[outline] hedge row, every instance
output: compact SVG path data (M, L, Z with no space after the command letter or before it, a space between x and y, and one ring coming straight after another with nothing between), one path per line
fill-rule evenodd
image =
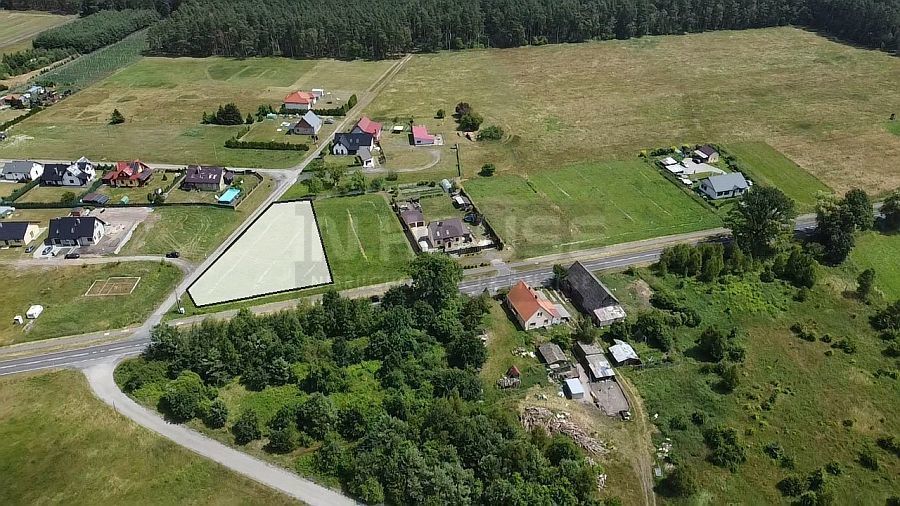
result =
M249 149L272 150L299 151L309 151L309 146L305 144L297 144L273 141L243 141L233 138L225 141L225 147L232 149Z

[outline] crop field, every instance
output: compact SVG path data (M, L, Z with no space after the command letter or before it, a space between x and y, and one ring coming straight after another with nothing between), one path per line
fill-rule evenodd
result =
M756 182L777 187L796 202L798 211L802 213L814 211L817 192L830 193L831 190L815 177L798 166L789 159L765 143L761 142L747 142L728 145L727 149L750 169L748 176Z
M136 61L141 57L141 53L147 48L146 31L140 31L126 37L120 41L78 58L69 63L54 69L42 75L40 79L54 82L60 85L76 88L84 88L108 76L117 70Z
M219 58L167 58L147 57L119 70L99 83L79 92L47 110L19 124L10 132L11 138L0 149L0 157L68 158L84 155L97 160L140 159L161 163L221 165L235 167L261 167L280 168L293 165L307 155L302 152L232 149L224 149L224 142L235 135L242 126L200 125L203 112L214 112L221 105L234 101L245 115L256 112L258 105L280 106L281 99L293 89L320 87L330 90L363 93L393 62L346 62L330 60L305 61L276 58L261 58L240 60ZM107 121L114 108L127 118L124 124L110 126Z
M339 290L352 287L363 286L401 279L405 276L404 270L413 255L400 224L382 195L364 195L353 197L345 197L317 200L314 205L321 235L324 241L326 255L334 276L334 287Z
M3 303L0 307L0 345L4 345L117 328L140 322L149 315L181 278L181 271L172 265L155 262L125 262L117 264L23 268L0 266L0 276L4 281ZM131 292L113 297L86 295L96 281L117 277L140 277L140 281ZM34 304L44 305L44 310L28 332L12 322L15 315L24 315L29 306Z
M294 504L288 498L193 453L133 423L99 400L92 394L83 375L76 371L62 371L34 376L16 376L0 379L0 480L5 504L65 504L69 505L118 504L205 504L228 505L261 504Z
M521 258L587 248L718 227L722 225L719 216L674 185L646 163L637 160L628 162L590 163L569 166L563 169L538 171L520 175L509 174L490 177L479 177L465 182L465 188L477 206L508 246L512 246L515 256Z
M645 363L653 357L658 366L621 372L637 386L648 412L661 432L656 441L671 437L673 456L696 472L699 491L690 499L675 504L724 504L736 497L753 498L753 504L781 504L790 498L782 497L775 485L786 476L797 476L804 480L811 472L834 461L841 470L838 476L827 475L827 489L834 497L834 504L884 504L887 497L898 493L896 478L900 465L897 458L874 444L878 437L898 434L900 383L877 371L895 368L895 361L881 354L886 345L869 326L868 319L875 309L841 293L850 278L844 278L839 270L823 269L827 282L820 282L802 303L794 299L797 290L780 282L761 283L756 273L711 284L668 276L663 279L641 269L638 274L655 290L664 288L703 319L700 328L678 327L674 332L677 348L668 364L658 364L662 353L637 342L635 346ZM736 327L739 343L747 349L737 388L729 394L718 388L718 375L703 370L710 365L696 345L699 334L710 325L727 332ZM735 473L707 462L710 450L705 446L702 431L719 425L736 429L747 456ZM624 274L601 275L611 286L626 287L616 293L633 315L647 306L632 291L637 279ZM877 471L868 470L859 463L859 453L872 446L881 464ZM797 336L789 328L799 321L823 338L809 342ZM828 340L851 339L857 346L852 354L830 347ZM787 458L780 461L767 455L766 446L774 448Z
M530 174L587 160L631 158L644 148L705 142L729 143L752 141L766 142L838 192L858 185L879 192L900 186L900 139L883 128L891 112L900 111L896 82L900 82L900 60L885 53L854 48L802 30L787 28L713 32L680 36L644 37L640 39L416 55L366 111L376 120L411 117L433 129L442 129L447 143L460 142L464 172L471 175L487 162L496 163L500 171ZM484 125L502 125L507 137L500 142L478 143L461 139L452 132L452 120L432 120L439 107L451 113L457 102L468 102L485 117Z
M850 256L852 263L861 271L868 268L873 268L876 272L876 288L883 292L885 298L889 301L900 299L900 247L900 234L884 235L873 232L869 232L859 237Z
M42 31L61 25L75 18L77 16L57 15L41 12L0 10L0 54L13 52L31 48L31 40Z

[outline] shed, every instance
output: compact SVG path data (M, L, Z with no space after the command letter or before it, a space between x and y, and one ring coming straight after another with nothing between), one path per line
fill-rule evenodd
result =
M549 365L558 364L567 362L567 359L560 347L554 343L546 343L538 347L538 352L542 360Z
M639 357L630 344L620 340L614 340L614 345L610 346L609 350L614 360L617 365L637 365L641 363Z
M580 399L584 398L585 391L579 379L575 378L565 379L564 388L567 395L569 399Z
M445 192L449 193L452 189L452 183L447 179L443 179L440 181L440 185Z
M26 317L30 319L34 319L38 318L43 311L44 310L43 306L39 305L33 305L29 307L26 313Z

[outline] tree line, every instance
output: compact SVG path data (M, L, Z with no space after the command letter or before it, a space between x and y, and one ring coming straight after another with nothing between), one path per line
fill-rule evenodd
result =
M65 48L83 54L88 53L118 41L127 35L146 27L158 20L159 16L156 11L144 9L140 10L127 9L119 11L102 11L76 20L62 26L50 29L40 33L33 41L34 48L48 50Z
M377 307L365 300L346 299L333 292L326 293L320 303L261 317L244 310L228 322L209 320L191 328L155 327L149 348L141 359L124 363L115 374L125 392L160 391L159 408L176 422L198 418L211 427L229 431L239 446L260 439L269 453L290 454L302 446L312 452L312 471L339 479L347 493L367 503L423 504L600 504L597 488L598 468L570 438L537 430L526 432L511 410L483 397L483 384L477 373L487 357L480 335L489 306L486 297L467 297L457 291L463 270L447 256L421 255L410 264L411 285L389 289ZM253 392L289 384L298 394L265 412L251 407L240 409L219 396L219 388L237 380Z
M177 8L182 0L0 0L0 7L11 10L32 10L45 11L62 14L78 14L85 16L104 10L146 9L155 10L165 17Z
M290 57L386 58L400 53L481 47L512 47L552 43L581 42L593 39L624 39L649 35L677 34L727 29L741 29L798 24L818 28L848 40L887 50L896 50L900 29L900 0L474 0L375 0L361 4L344 0L317 2L306 0L186 0L171 16L150 30L150 50L163 54L190 55L260 56L279 55Z

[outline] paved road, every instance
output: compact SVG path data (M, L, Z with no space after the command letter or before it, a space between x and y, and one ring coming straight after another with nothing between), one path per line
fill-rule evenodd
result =
M288 471L215 441L181 425L168 423L157 414L139 405L120 391L113 378L113 371L117 362L112 360L83 370L95 395L120 413L140 425L169 439L177 444L214 461L236 472L313 506L351 506L357 503L337 492L314 483Z

